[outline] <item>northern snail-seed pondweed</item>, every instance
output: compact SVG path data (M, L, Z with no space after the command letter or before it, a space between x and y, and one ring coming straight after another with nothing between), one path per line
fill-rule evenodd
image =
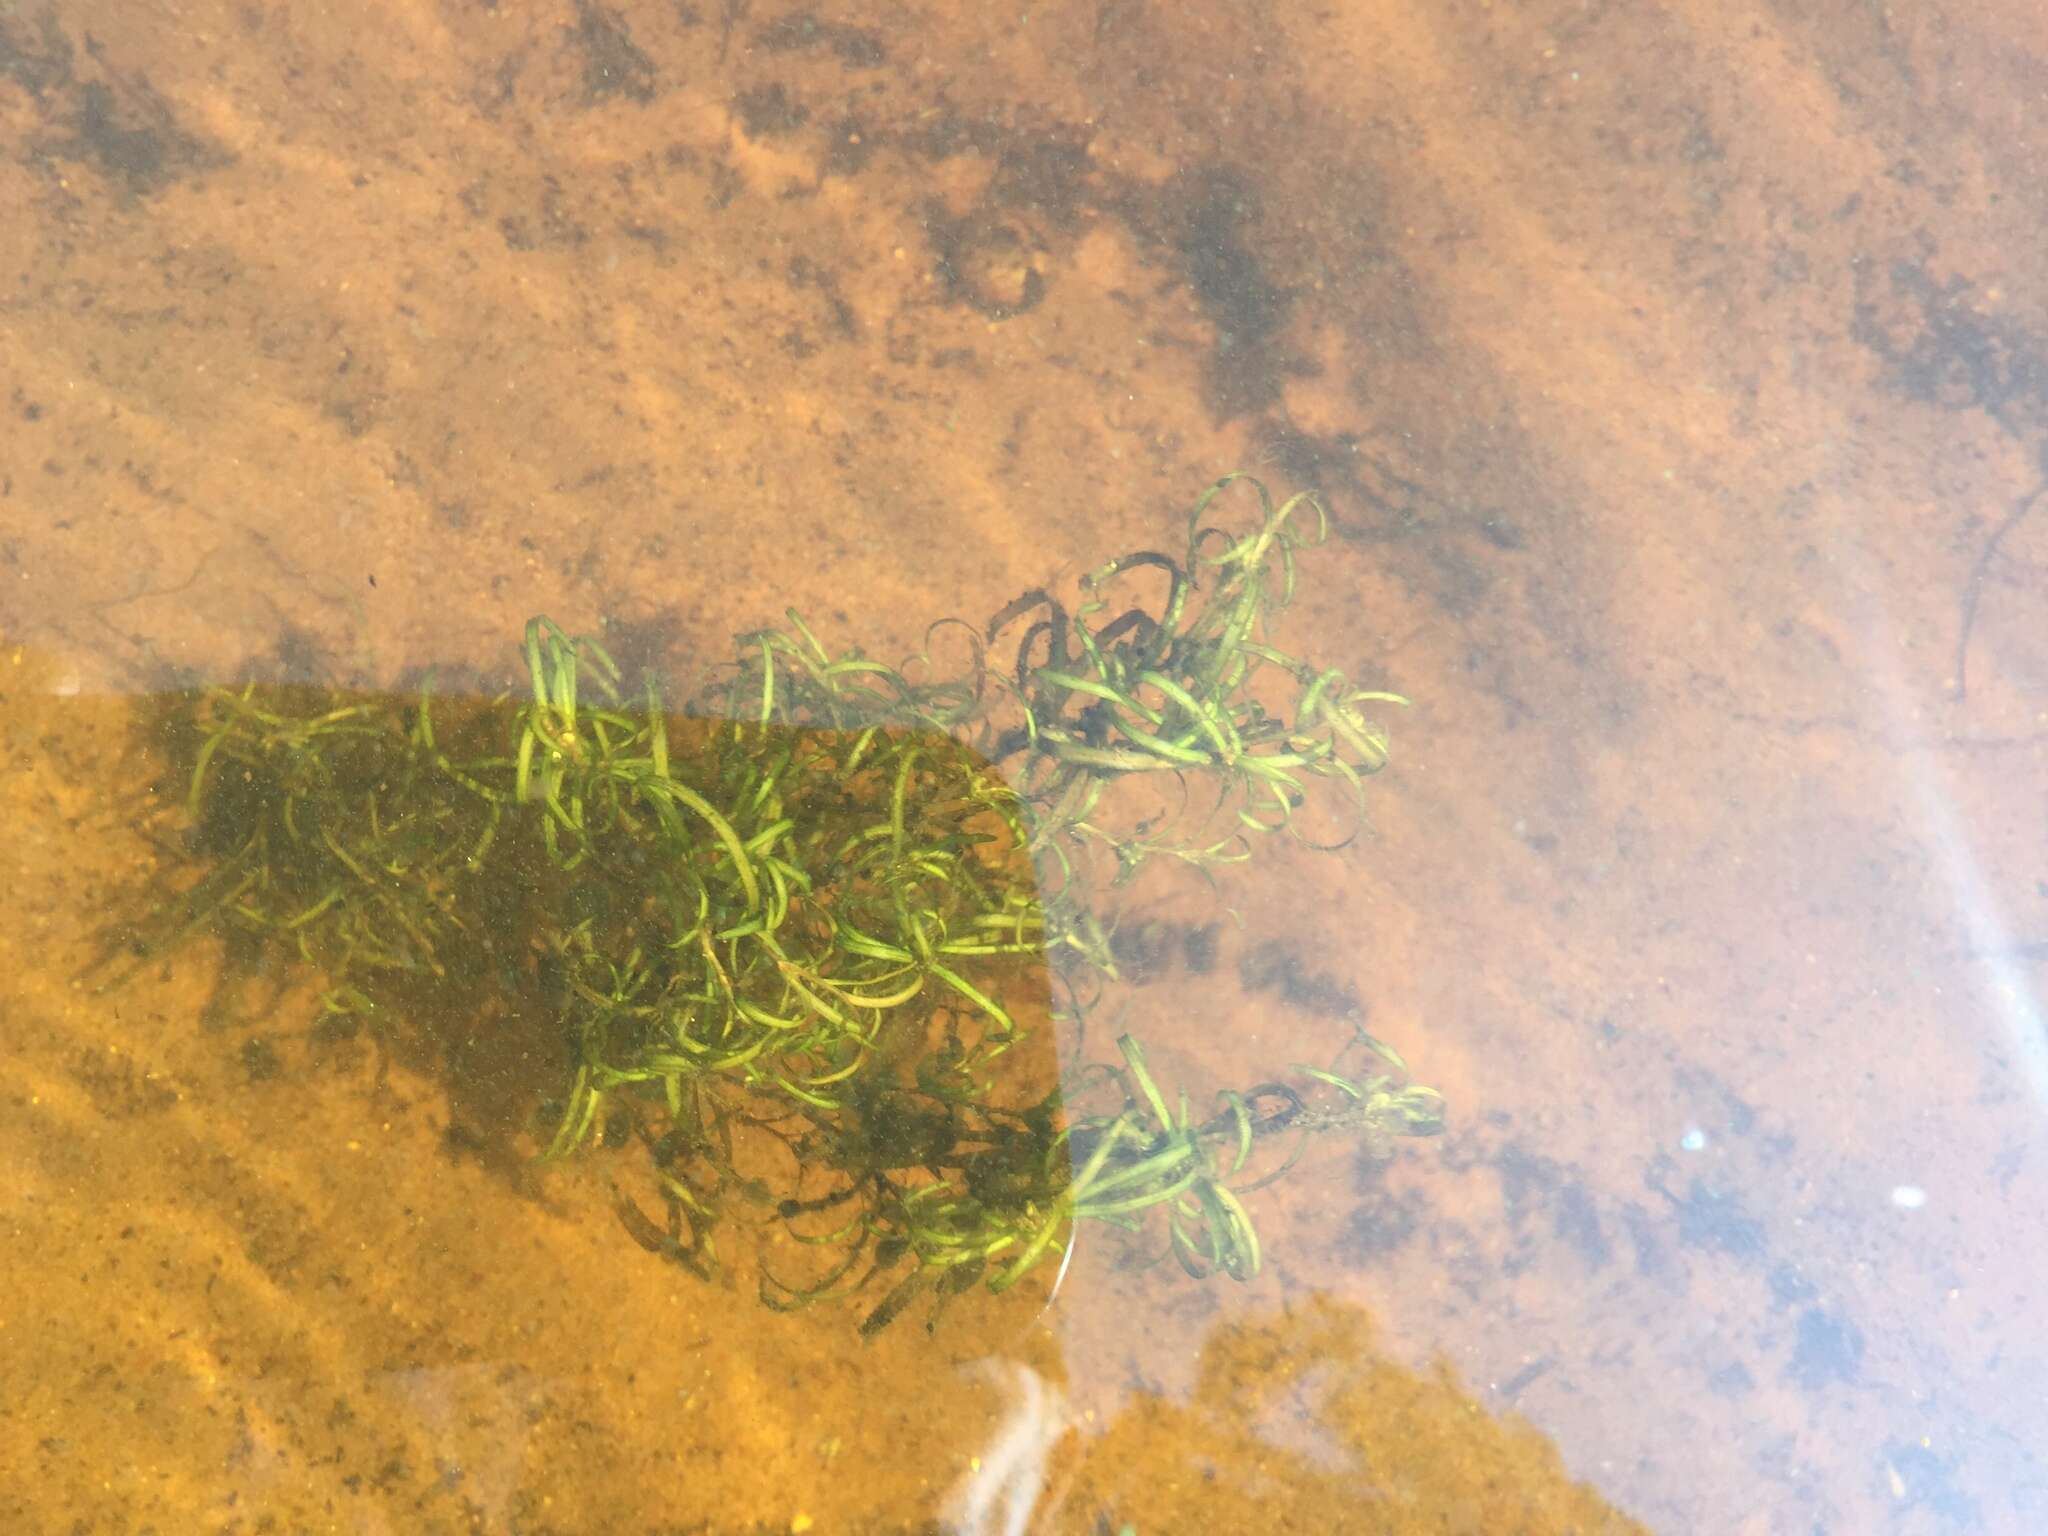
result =
M760 1264L761 1299L781 1309L866 1292L865 1331L981 1284L999 1291L1068 1249L1077 1222L1157 1226L1190 1274L1252 1275L1261 1249L1242 1195L1284 1174L1314 1133L1428 1134L1442 1128L1442 1105L1380 1041L1363 1076L1283 1062L1274 1081L1216 1094L1206 1110L1164 1090L1129 1034L1110 1059L1057 1061L1119 979L1110 894L1155 860L1205 871L1249 858L1275 834L1332 847L1302 824L1316 792L1336 796L1354 823L1387 744L1370 711L1402 702L1276 648L1266 620L1293 596L1297 558L1327 531L1321 506L1231 475L1196 501L1182 551L1128 553L1085 576L1078 605L1027 592L978 629L950 620L933 627L965 654L956 676L936 676L929 655L899 668L827 647L802 619L737 637L731 658L671 711L655 682L625 679L603 645L535 618L523 636L527 690L496 699L243 685L180 692L165 715L184 794L177 858L128 949L152 957L201 932L227 935L242 955L286 956L317 977L326 1026L396 1032L520 999L552 1020L560 1079L533 1116L547 1158L637 1148L638 1175L614 1179L618 1219L636 1243L704 1276L717 1270L729 1221L782 1226L793 1240ZM1207 518L1233 485L1256 499L1257 526L1232 534ZM1275 1163L1260 1147L1285 1135L1295 1150ZM1150 606L1111 595L1152 589Z

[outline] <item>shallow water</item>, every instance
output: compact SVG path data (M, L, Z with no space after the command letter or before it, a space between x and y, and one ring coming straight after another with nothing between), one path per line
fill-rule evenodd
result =
M2038 1311L2048 929L2048 335L2037 101L2048 45L2033 9L1422 7L788 11L719 5L46 8L0 18L6 432L0 435L0 810L11 833L0 925L1 1276L0 1516L25 1531L1285 1531L2030 1532L2048 1524ZM796 607L834 644L905 657L927 629L1170 540L1205 483L1243 467L1330 508L1280 635L1368 686L1406 694L1362 842L1128 892L1119 1018L1196 1095L1332 1056L1362 1019L1450 1103L1444 1136L1377 1147L1320 1139L1288 1178L1248 1197L1267 1260L1255 1280L1194 1282L1116 1235L1085 1232L1058 1293L970 1299L864 1342L844 1310L771 1314L624 1241L597 1163L535 1169L523 1141L538 1064L483 1033L456 1069L315 1029L317 979L287 969L229 989L206 943L104 996L81 979L106 916L164 866L131 729L141 699L197 677L463 687L517 678L519 626L542 612L634 659L685 668Z

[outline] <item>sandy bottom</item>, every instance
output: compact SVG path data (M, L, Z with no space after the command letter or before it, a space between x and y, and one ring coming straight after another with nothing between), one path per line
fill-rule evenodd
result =
M23 829L0 948L8 1113L0 1130L11 1262L0 1293L0 1375L15 1386L0 1418L0 1464L14 1469L0 1493L8 1530L845 1532L1178 1529L1329 1532L1371 1513L1375 1531L1641 1530L1564 1475L1556 1449L1527 1425L1497 1421L1445 1370L1418 1372L1385 1356L1363 1307L1325 1296L1188 1331L1170 1358L1191 1370L1191 1392L1132 1392L1112 1411L1081 1407L1045 1276L1011 1296L960 1301L930 1329L908 1320L864 1343L853 1303L779 1315L753 1300L760 1242L728 1230L730 1273L708 1283L639 1251L611 1218L604 1154L542 1172L529 1128L539 1095L562 1082L558 1059L507 1061L502 1041L406 1064L368 1035L340 1040L305 1024L318 1013L304 976L223 982L218 945L195 944L109 987L104 916L135 911L163 858L123 815L160 827L134 782L110 797L108 765L148 772L125 704L57 696L58 667L20 649L7 656L5 819ZM1090 1308L1094 1286L1076 1278L1073 1307Z

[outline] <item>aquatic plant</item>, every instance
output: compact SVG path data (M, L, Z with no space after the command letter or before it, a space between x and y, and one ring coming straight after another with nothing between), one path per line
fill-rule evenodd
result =
M731 659L671 712L654 681L628 682L603 645L535 618L523 636L528 692L516 698L397 697L243 685L180 694L166 716L185 786L183 858L137 948L145 956L209 930L312 969L330 1026L366 1023L387 1037L515 995L539 998L564 1043L560 1088L545 1108L543 1157L637 1146L643 1175L615 1186L618 1220L639 1245L702 1275L720 1266L719 1232L739 1214L791 1238L761 1264L761 1299L787 1308L883 1286L862 1327L880 1329L921 1295L937 1303L978 1284L1000 1291L1071 1246L1076 1223L1163 1224L1171 1251L1191 1274L1252 1275L1261 1247L1241 1197L1292 1165L1259 1166L1270 1140L1339 1131L1414 1136L1441 1128L1441 1103L1383 1043L1367 1076L1294 1065L1291 1079L1221 1092L1208 1112L1162 1091L1136 1038L1121 1037L1114 1061L1057 1063L1054 1034L1075 1038L1118 975L1109 893L1155 859L1210 871L1277 835L1303 839L1312 792L1334 793L1355 832L1366 780L1388 760L1369 709L1401 702L1277 649L1266 621L1293 596L1297 557L1327 532L1321 507L1234 475L1209 488L1191 510L1183 553L1130 553L1089 573L1071 610L1044 590L1026 593L982 626L935 624L925 656L898 668L826 647L801 618L738 637ZM1233 484L1256 497L1257 526L1232 534L1208 516ZM1182 812L1133 817L1128 792L1141 781L1179 789ZM937 676L928 650L943 631L965 642L958 675ZM1111 592L1149 577L1154 603L1113 604Z

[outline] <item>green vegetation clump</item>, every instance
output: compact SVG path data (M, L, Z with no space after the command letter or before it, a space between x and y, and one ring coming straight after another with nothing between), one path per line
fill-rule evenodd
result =
M1321 507L1233 475L1194 505L1183 553L1135 552L1094 570L1071 611L1043 590L1025 594L977 630L953 620L967 657L958 677L932 678L928 657L898 668L827 648L801 620L738 637L732 658L672 715L652 681L629 685L602 645L536 618L523 637L529 692L499 699L377 696L250 685L181 694L170 713L186 788L182 877L157 895L143 953L211 930L250 953L290 955L320 975L329 1023L364 1021L386 1036L518 996L540 999L563 1045L559 1082L540 1127L549 1159L601 1144L639 1148L644 1172L615 1208L637 1243L703 1275L720 1265L719 1231L736 1214L784 1227L810 1266L784 1274L791 1245L761 1271L762 1300L786 1308L876 1287L863 1328L880 1329L923 1293L937 1302L979 1283L999 1291L1070 1248L1077 1222L1157 1223L1190 1274L1256 1272L1260 1246L1240 1195L1286 1171L1258 1153L1273 1138L1332 1131L1414 1135L1441 1128L1441 1104L1384 1045L1368 1077L1294 1065L1291 1079L1221 1093L1202 1114L1157 1084L1137 1039L1121 1037L1114 1060L1056 1062L1118 978L1108 894L1156 859L1203 869L1248 858L1266 836L1302 837L1312 791L1334 794L1349 819L1387 751L1365 710L1397 701L1274 648L1265 621L1293 596L1296 555L1325 534ZM1231 534L1207 516L1233 482L1255 494L1258 526ZM1112 603L1111 590L1143 580L1159 589L1151 606Z

